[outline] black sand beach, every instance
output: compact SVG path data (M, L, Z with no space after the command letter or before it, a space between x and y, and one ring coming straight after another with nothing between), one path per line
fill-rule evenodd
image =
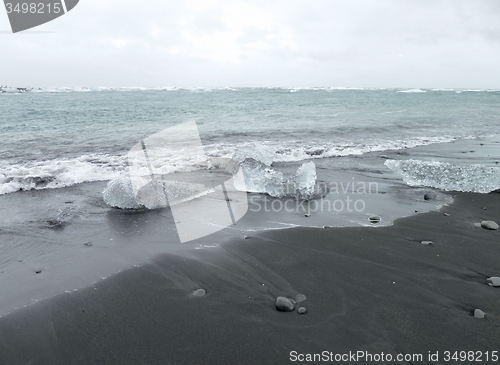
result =
M500 289L486 285L487 278L500 275L500 230L485 230L478 223L484 220L500 221L500 194L456 193L454 203L438 212L431 212L400 219L389 227L299 228L266 232L224 243L218 248L157 256L151 263L118 273L85 289L61 294L13 312L0 318L0 364L286 364L299 359L299 354L321 354L324 350L334 355L362 351L372 354L410 354L424 357L393 363L424 364L471 363L476 361L447 361L445 351L473 351L483 363L497 363L491 360L492 352L500 350ZM300 293L308 298L296 306L308 309L306 314L276 311L274 303L278 295L293 298ZM483 319L473 317L474 309L481 309L486 315ZM207 292L204 296L192 295L200 287ZM434 241L432 245L421 245L422 240ZM360 358L358 363L372 363L365 358ZM429 360L429 352L440 356Z

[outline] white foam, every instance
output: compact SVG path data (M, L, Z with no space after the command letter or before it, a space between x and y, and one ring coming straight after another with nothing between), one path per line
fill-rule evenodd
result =
M237 150L233 156L233 159L239 162L243 162L248 158L252 158L257 161L261 162L267 166L270 166L274 160L275 156L275 151L272 149L262 144L252 143L252 144L240 147Z
M440 137L416 137L409 140L382 141L375 141L371 143L360 143L356 144L348 143L328 144L311 147L300 147L279 149L275 157L274 161L283 162L299 161L314 158L320 158L339 157L355 155L362 155L366 153L384 151L405 149L437 143L445 143L453 141L457 139L456 137L446 136Z
M128 162L126 156L114 156L99 154L89 154L77 158L34 161L12 164L5 160L0 160L0 194L10 193L21 189L25 190L63 187L89 181L101 181L115 179L126 167ZM204 146L205 151L209 157L233 158L242 163L247 158L252 158L268 166L275 162L294 162L306 160L357 155L378 151L397 150L437 143L443 143L457 140L453 137L445 136L432 138L420 137L404 141L371 141L371 143L332 143L324 144L318 143L311 146L301 146L300 141L281 142L261 144L249 143L239 145L237 149L235 145L224 143L220 144L216 143ZM206 167L196 163L196 158L190 159L187 154L167 150L163 152L164 158L155 160L155 164L163 166L162 170L164 174L178 172L195 171ZM147 173L148 166L137 166Z
M81 156L73 159L59 159L40 161L33 161L12 165L5 161L0 161L0 194L4 194L22 190L44 189L65 187L84 182L95 181L100 181L112 179L118 176L120 171L124 169L125 161L124 157L93 154Z
M403 93L423 93L427 92L425 90L417 89L410 89L406 90L400 90L396 92Z
M468 192L487 193L500 188L500 168L477 164L462 166L436 161L408 160L386 160L385 165L402 176L405 183L411 186L426 186L441 189L447 191L459 191Z

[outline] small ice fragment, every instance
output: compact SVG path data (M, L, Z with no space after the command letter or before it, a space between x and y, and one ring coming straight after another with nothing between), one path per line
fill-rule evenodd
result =
M433 241L427 240L423 241L421 241L421 244L426 246L428 245L432 245L433 243Z
M307 313L307 309L305 307L302 307L298 308L297 312L300 314L304 314Z

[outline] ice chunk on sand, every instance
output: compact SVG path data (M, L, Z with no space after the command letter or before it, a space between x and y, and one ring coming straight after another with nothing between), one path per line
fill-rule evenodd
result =
M234 154L233 159L241 163L250 158L260 162L267 166L270 166L274 160L275 154L274 150L262 145L258 144L254 144L252 145L239 148Z
M263 163L252 158L247 158L240 164L239 169L234 178L234 184L235 188L241 191L260 193L266 193L274 197L281 197L282 193L283 177L282 173L267 166Z
M306 200L311 199L318 195L321 189L317 188L317 178L315 166L313 162L304 163L297 171L296 175L286 180L281 172L267 166L263 163L252 158L247 158L240 164L234 180L236 189L244 191L259 193L266 193L271 196L278 198L287 197L295 197Z
M317 176L314 162L313 161L305 163L299 167L297 171L294 179L296 186L298 196L302 199L311 199L314 195Z
M130 177L128 173L124 173L117 178L109 182L106 188L103 192L103 197L105 202L109 205L113 207L124 209L137 209L144 208L136 200Z

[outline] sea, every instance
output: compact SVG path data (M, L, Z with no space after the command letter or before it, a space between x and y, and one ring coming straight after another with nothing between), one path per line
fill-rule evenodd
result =
M500 91L492 90L384 89L312 88L158 88L39 88L25 93L0 93L0 136L4 142L0 147L0 194L33 189L55 189L84 182L112 180L127 168L127 153L137 142L164 129L190 121L196 122L206 154L210 157L231 157L238 148L258 143L275 151L274 163L326 159L347 156L361 156L374 151L400 151L431 144L492 137L499 133L500 117ZM464 190L485 192L498 186L489 186L486 190L479 186L467 186ZM189 169L190 165L177 161L174 172ZM412 176L411 184L426 183L422 177ZM417 170L423 168L417 162L404 168ZM438 155L434 162L441 162Z

